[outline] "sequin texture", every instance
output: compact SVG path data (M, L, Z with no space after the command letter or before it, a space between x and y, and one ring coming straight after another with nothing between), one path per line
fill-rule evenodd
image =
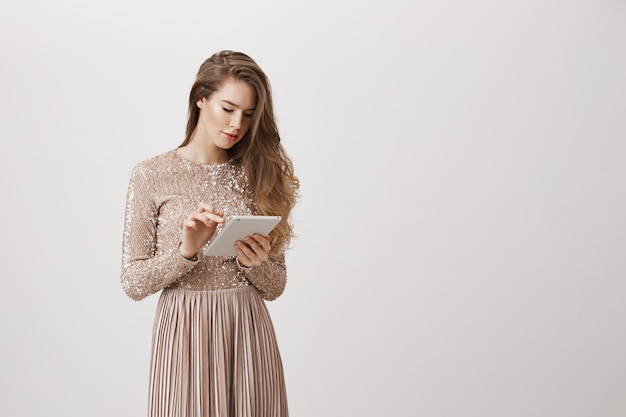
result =
M200 254L197 261L187 260L178 253L183 220L203 202L207 202L219 211L223 211L226 218L238 214L242 215L257 214L258 210L248 186L248 181L242 166L233 160L220 165L200 165L180 157L174 149L138 164L133 169L128 189L124 225L121 282L126 294L133 299L140 300L163 289L208 290L230 289L253 285L266 300L273 300L284 291L286 276L284 254L259 266L244 270L237 267L234 257L205 257Z

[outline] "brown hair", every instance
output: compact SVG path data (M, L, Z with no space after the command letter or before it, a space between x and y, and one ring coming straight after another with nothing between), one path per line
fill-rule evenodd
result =
M245 54L226 50L214 54L201 65L190 93L186 137L181 146L188 144L197 125L200 111L196 104L203 97L208 98L214 91L218 90L224 81L229 78L246 82L256 91L257 102L250 129L242 139L229 150L230 157L241 162L249 180L251 189L261 215L282 215L282 220L269 236L272 247L270 255L277 255L287 247L293 235L293 230L289 220L289 215L297 200L299 186L299 182L294 173L293 166L281 143L274 115L270 84L268 78L255 61Z

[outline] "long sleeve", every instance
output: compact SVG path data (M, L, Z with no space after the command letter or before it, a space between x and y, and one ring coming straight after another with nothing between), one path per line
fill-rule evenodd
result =
M273 259L271 258L260 266L244 269L245 276L260 293L263 298L269 301L274 300L282 294L286 285L286 267L284 253Z
M193 268L197 262L188 260L180 255L176 246L168 248L160 248L157 233L159 210L158 204L153 197L155 188L158 187L158 180L149 168L139 164L133 170L129 184L125 210L121 280L122 287L127 295L134 300L140 300L164 288L181 277Z
M194 262L179 255L178 246L181 241L182 223L187 215L195 210L201 202L207 202L223 211L226 217L236 215L251 215L256 213L255 201L250 191L243 166L234 160L216 166L194 164L179 157L174 149L139 163L133 169L128 188L124 221L121 283L126 295L135 300L140 300L163 289L172 290L179 288L196 291L229 289L253 285L266 300L273 300L283 293L286 281L285 253L273 257L259 266L247 270L239 269L233 257L209 256L200 255Z

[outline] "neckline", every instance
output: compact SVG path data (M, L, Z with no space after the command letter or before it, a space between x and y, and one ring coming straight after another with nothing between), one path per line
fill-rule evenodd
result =
M232 158L225 162L217 164L203 164L195 162L181 155L177 152L178 148L171 150L175 157L189 166L198 167L204 169L218 169L225 166L229 165L233 160Z

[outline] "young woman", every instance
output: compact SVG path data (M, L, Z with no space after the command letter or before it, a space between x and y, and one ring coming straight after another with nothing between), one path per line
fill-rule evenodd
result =
M149 413L151 417L288 416L282 365L273 328L263 299L272 300L282 294L286 280L284 252L292 236L289 214L296 201L299 184L290 161L281 144L274 117L270 87L267 77L255 62L242 52L222 51L212 56L201 65L190 93L186 138L178 148L137 164L132 172L127 197L123 239L122 286L129 297L137 301L162 290L154 323L149 394ZM237 257L202 256L202 249L228 218L237 214L281 215L282 220L269 236L248 236L236 243Z

